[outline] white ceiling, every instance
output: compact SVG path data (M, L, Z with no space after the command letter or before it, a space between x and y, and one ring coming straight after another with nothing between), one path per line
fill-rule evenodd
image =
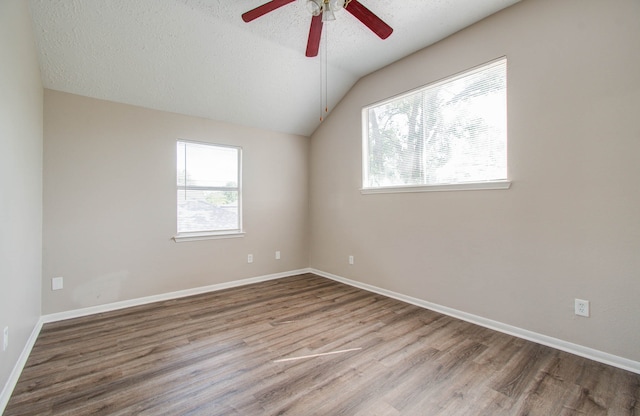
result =
M249 23L241 21L241 14L262 4L268 0L30 0L44 86L51 89L102 99L266 129L310 136L320 123L321 105L321 58L305 58L305 50L311 17L308 13L303 0L298 0ZM328 48L328 100L330 109L340 100L359 78L429 45L518 1L508 0L359 0L394 29L393 35L382 41L349 13L343 10L336 14L336 20L324 25Z

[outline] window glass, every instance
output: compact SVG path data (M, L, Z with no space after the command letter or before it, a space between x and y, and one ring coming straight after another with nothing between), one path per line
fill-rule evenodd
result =
M214 233L237 232L241 231L241 202L240 177L241 149L236 147L181 141L177 141L177 234L192 233Z
M377 104L367 107L363 111L364 126L363 141L363 189L371 189L389 187L442 185L507 180L507 108L506 59L501 59L472 70Z

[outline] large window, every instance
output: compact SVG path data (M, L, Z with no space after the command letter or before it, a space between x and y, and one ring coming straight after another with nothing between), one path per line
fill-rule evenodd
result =
M219 236L240 234L242 229L241 214L241 149L237 147L182 141L177 141L177 232L176 241L181 238L190 238L208 236Z
M363 109L363 191L406 190L436 190L443 187L451 189L488 187L507 188L507 108L506 57L410 92L370 106Z

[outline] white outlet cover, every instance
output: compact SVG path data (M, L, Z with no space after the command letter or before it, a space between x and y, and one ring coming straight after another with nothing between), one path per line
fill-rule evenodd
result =
M574 310L576 315L580 316L589 317L590 315L590 310L589 301L580 299L575 299L575 308Z
M51 281L51 285L52 290L59 290L63 289L63 277L53 277Z
M250 263L254 262L253 261L253 255L251 254L249 254L247 258L247 262Z
M5 327L3 331L3 351L6 351L7 347L8 349L9 335L9 327Z

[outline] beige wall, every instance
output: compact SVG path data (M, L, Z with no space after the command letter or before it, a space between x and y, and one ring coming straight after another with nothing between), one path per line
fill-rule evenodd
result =
M640 256L640 189L635 182L640 175L640 122L637 115L640 104L640 5L634 0L607 2L595 0L526 0L437 44L361 80L314 135L309 149L308 138L264 131L44 90L44 241L42 233L42 92L28 9L24 1L0 1L0 225L0 329L9 325L12 343L0 362L0 382L3 386L41 312L46 314L303 268L308 266L627 358L640 362ZM509 174L514 183L511 190L383 195L361 195L361 107L506 54L509 59ZM177 138L241 145L244 150L245 238L175 243L169 238L175 233L175 142ZM574 297L592 301L592 317L587 319L573 316ZM65 290L51 292L50 278L64 276ZM348 266L347 255L355 255L356 265ZM254 264L246 264L246 254L254 253ZM282 261L273 259L274 250L282 251Z
M44 99L44 206L42 304L44 314L70 310L299 269L308 267L308 137L265 131L45 90ZM175 170L176 142L179 138L191 140L243 146L244 221L246 237L175 243L171 238L176 232ZM64 290L50 291L51 277L64 276ZM254 254L254 263L247 264L248 253ZM275 250L281 251L282 260L275 260Z
M27 1L0 1L0 386L4 386L40 316L40 294L42 239L42 89L29 9ZM7 351L1 351L2 329L9 326L9 346Z
M640 161L640 3L635 0L525 0L449 38L360 80L311 139L311 267L317 269L640 362ZM510 190L361 195L361 107L504 55L508 57L509 178L514 182ZM573 298L590 299L592 315L589 319L573 316ZM346 256L355 255L355 264L349 267Z

